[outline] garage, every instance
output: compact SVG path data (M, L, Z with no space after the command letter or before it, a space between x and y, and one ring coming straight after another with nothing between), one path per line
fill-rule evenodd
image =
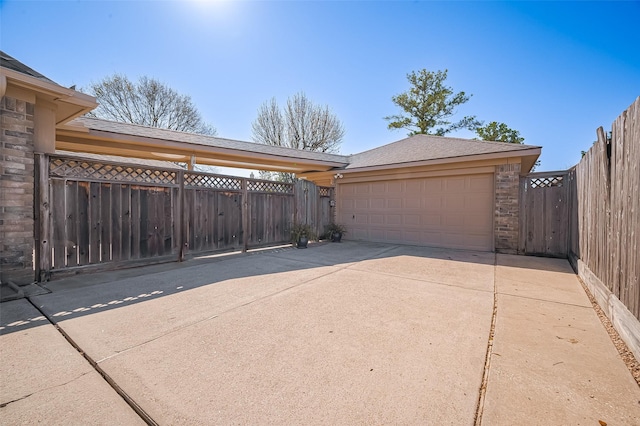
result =
M349 238L356 240L423 245L427 246L492 251L493 247L493 173L472 175L446 176L415 179L391 180L371 182L347 183L339 187L340 208L338 213L340 222L345 224L349 230Z
M403 179L347 183L339 185L340 204L338 213L339 221L347 226L349 239L378 242L411 244L440 247L489 251L493 250L494 180L494 173L444 176L410 179Z

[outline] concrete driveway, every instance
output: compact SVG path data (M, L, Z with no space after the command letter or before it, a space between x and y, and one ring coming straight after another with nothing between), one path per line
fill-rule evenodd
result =
M305 250L283 249L73 278L49 283L50 294L30 298L96 366L95 370L26 299L1 304L2 346L0 420L46 419L49 424L67 423L81 412L85 424L129 424L142 421L131 405L148 421L160 424L457 424L514 424L533 423L556 424L638 424L640 420L640 391L620 358L566 261L425 248L347 242L340 244L316 244ZM44 412L42 407L55 398L62 409Z

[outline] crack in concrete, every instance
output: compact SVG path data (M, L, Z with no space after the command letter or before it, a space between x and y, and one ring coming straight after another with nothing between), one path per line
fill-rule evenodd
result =
M481 425L487 386L488 386L488 379L492 355L493 343L495 335L495 329L497 313L498 294L497 289L497 255L494 253L494 287L493 291L494 295L494 300L490 331L487 346L484 370L483 371L483 375L481 383L474 421L474 426L479 426Z
M571 303L544 299L535 297L521 295L517 295L509 293L504 293L500 292L496 294L504 296L518 298L531 300L543 302L556 304L575 307L588 309L592 309L592 306L588 306Z
M88 371L83 373L76 377L66 382L55 385L42 389L36 391L29 394L13 400L6 402L0 404L0 408L3 408L10 404L21 401L39 393L45 392L54 389L65 386L91 373L93 371Z

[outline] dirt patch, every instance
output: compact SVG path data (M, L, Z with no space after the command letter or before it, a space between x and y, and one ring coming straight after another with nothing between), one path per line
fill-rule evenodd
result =
M597 303L595 299L583 281L578 276L578 279L593 306L595 311L597 314L624 362L639 386L640 386L640 364L636 359L625 343L621 338L602 309Z

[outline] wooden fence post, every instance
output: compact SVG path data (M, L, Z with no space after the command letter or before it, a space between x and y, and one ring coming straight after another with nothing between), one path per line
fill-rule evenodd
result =
M249 232L249 217L248 207L249 203L248 196L248 179L243 177L242 182L242 240L242 251L243 253L248 250Z
M35 257L36 279L39 283L48 279L51 267L50 218L50 211L49 164L49 155L37 152L36 157L36 171L37 175L35 180L36 190L36 200L37 206L35 210L36 217L35 236Z
M186 218L183 212L184 210L185 199L184 192L184 171L180 170L177 174L178 184L177 204L176 219L175 235L178 252L178 261L181 262L184 260L184 246L186 227L184 223Z

